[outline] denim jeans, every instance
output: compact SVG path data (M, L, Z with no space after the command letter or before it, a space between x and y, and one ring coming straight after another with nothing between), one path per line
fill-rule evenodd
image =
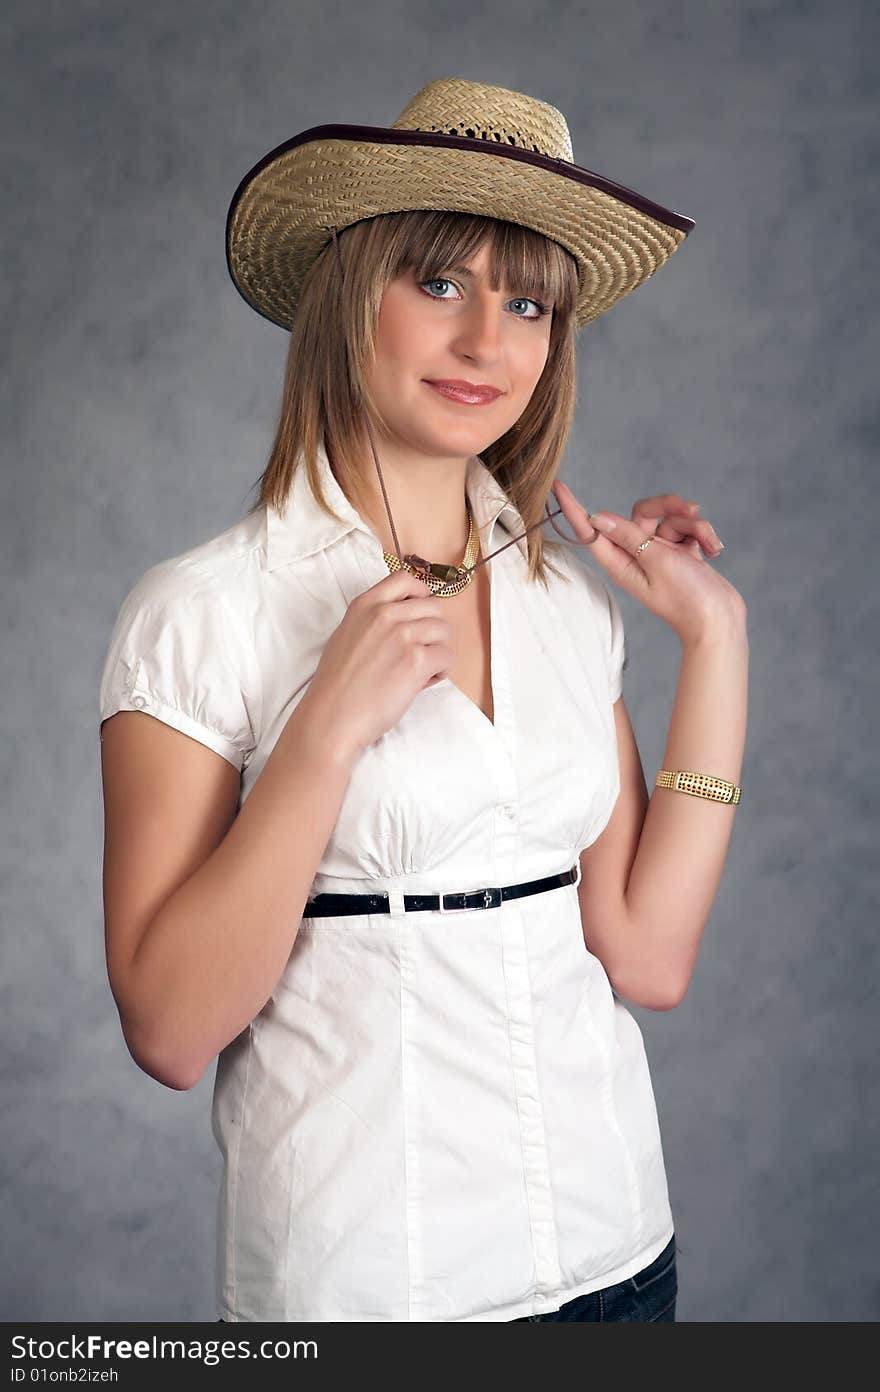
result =
M576 1297L553 1312L522 1317L511 1322L575 1321L675 1322L677 1285L676 1244L674 1235L656 1258L639 1272L619 1283Z
M519 1318L511 1322L565 1321L675 1322L677 1290L676 1244L674 1235L656 1258L639 1272L621 1282L574 1298L555 1311Z

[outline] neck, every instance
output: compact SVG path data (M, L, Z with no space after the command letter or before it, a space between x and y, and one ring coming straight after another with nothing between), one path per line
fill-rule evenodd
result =
M376 449L402 555L416 552L433 563L459 564L466 548L470 529L465 486L469 459L458 457L429 457L385 440L376 431ZM368 439L356 498L349 499L380 541L384 551L395 554L394 539L372 450Z

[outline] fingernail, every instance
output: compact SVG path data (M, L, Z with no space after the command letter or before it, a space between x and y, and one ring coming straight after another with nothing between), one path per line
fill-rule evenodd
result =
M599 512L588 515L590 522L598 529L602 531L612 531L616 526L616 522L606 514Z

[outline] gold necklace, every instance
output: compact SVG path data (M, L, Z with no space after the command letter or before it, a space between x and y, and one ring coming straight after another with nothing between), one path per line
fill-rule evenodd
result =
M468 540L462 562L457 566L429 562L414 553L409 553L401 558L392 553L382 551L390 573L403 569L425 582L433 595L440 597L449 597L460 592L470 584L474 573L473 564L479 551L479 533L468 501L466 505L470 524Z

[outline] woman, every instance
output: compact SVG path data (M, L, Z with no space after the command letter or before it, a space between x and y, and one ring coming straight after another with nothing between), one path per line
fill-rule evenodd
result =
M149 569L123 601L100 686L106 819L105 904L108 969L126 1041L138 1066L171 1088L190 1088L217 1057L212 1120L225 1165L218 1213L217 1312L226 1321L675 1320L675 1242L656 1109L640 1030L623 1002L669 1010L684 996L727 852L745 736L747 646L742 598L702 557L717 554L713 530L679 494L640 500L631 518L587 512L555 478L574 412L574 333L650 276L684 238L692 222L574 164L564 117L545 103L505 89L446 78L426 85L390 128L316 127L269 153L239 184L226 221L229 271L249 305L292 332L281 418L256 507L221 535ZM559 511L610 578L671 627L682 643L682 666L663 767L650 801L621 691L627 645L612 589L539 528Z

